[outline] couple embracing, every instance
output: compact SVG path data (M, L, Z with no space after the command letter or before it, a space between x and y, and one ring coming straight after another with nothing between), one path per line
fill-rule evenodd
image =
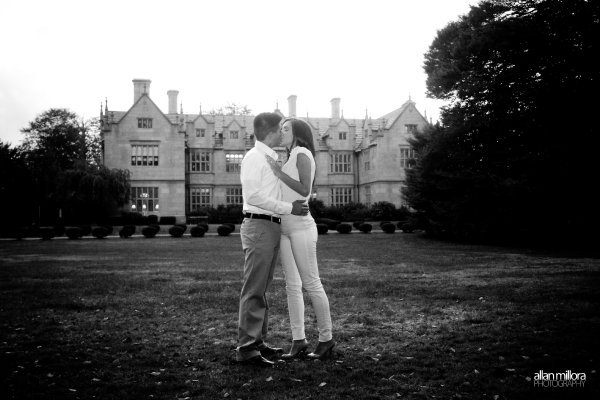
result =
M264 340L268 330L268 303L266 295L272 280L279 253L285 277L288 307L293 343L287 354L281 354L281 358L288 359L304 356L315 359L322 359L330 355L335 344L332 335L332 326L328 299L321 283L318 270L316 249L318 236L316 225L308 210L307 203L311 193L315 174L315 148L311 128L303 121L291 118L284 120L277 113L261 113L254 118L255 147L246 153L241 166L241 176L244 218L240 231L245 260L244 264L243 285L240 296L238 334L238 346L236 350L236 360L242 364L271 367L274 363L266 358L283 353L283 349L269 346ZM303 287L310 297L317 319L319 341L313 351L308 354L309 344L305 337ZM281 145L285 146L289 152L288 161L281 168L277 162L278 154L272 149Z

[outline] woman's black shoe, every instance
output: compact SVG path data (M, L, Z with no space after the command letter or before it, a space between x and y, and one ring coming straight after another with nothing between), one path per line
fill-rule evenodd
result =
M311 353L306 356L309 358L322 360L331 357L333 352L333 349L336 343L333 339L326 342L319 342L316 349Z
M291 348L289 353L281 355L280 359L289 359L300 358L306 355L308 347L308 343L305 338L301 340L294 340Z

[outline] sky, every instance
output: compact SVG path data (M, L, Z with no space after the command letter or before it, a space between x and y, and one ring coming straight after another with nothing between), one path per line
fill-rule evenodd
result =
M51 108L67 108L85 119L98 116L106 98L109 110L126 112L133 104L133 79L151 79L150 96L163 112L168 112L168 90L177 90L184 113L194 114L234 103L248 106L254 114L279 108L286 115L288 111L288 95L297 95L297 116L330 117L332 98L341 98L340 107L345 118L380 117L400 107L410 96L419 111L436 122L444 102L426 97L426 75L423 69L424 56L439 30L468 12L478 0L305 0L301 1L239 0L118 0L3 0L0 4L0 141L18 146L24 136L20 131L43 112Z

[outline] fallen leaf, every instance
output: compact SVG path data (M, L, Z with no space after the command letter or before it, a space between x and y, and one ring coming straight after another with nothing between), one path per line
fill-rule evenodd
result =
M510 372L515 372L515 369L513 368L507 368L506 370Z
M451 352L456 353L456 350L455 349L451 347L450 350Z
M500 399L499 398L499 395L494 395L493 399L496 400Z
M527 356L522 355L521 357L526 360L531 359L529 358L531 357Z
M323 382L319 384L319 387L323 387L328 384L325 382Z
M531 376L530 378L529 376L525 378L527 381L531 381Z
M156 376L158 376L162 373L158 372L151 372L151 375Z
M269 377L264 381L269 382L273 380L272 376L271 375L270 377Z
M474 373L477 374L481 373L476 369L474 369Z

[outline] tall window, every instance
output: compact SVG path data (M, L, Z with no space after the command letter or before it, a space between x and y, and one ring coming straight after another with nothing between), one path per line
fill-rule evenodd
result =
M152 128L152 118L138 118L138 128Z
M347 138L347 132L343 131L340 131L338 134L339 140L346 140Z
M330 173L352 173L352 153L333 153L330 157Z
M235 130L233 130L229 132L229 135L230 139L238 139L239 137L239 131Z
M211 172L211 153L206 151L196 150L192 150L190 160L190 171L195 172Z
M344 205L352 201L352 187L337 187L331 189L331 202L332 206L339 206Z
M400 167L410 169L411 167L409 160L413 159L414 157L414 150L408 146L404 146L400 147Z
M365 201L364 199L365 205L370 206L371 204L371 187L370 185L366 185L365 187L364 185Z
M211 188L190 188L190 197L191 195L190 204L192 211L202 207L210 207L212 203L212 192Z
M141 212L139 213L150 212L159 212L159 192L158 187L131 187L131 197L132 211Z
M364 162L364 170L366 171L370 170L370 160L369 162L368 160Z
M151 145L133 144L131 152L131 166L157 166L159 162L158 151L158 145Z
M206 133L205 129L200 129L202 128L198 129L197 127L196 132L196 137L205 137L205 131Z
M229 187L231 188L226 188L226 203L229 205L239 205L243 204L242 188L240 187Z
M241 170L241 163L243 158L243 154L237 153L228 153L230 154L226 154L226 172L235 173L239 173Z
M415 124L406 124L405 127L405 132L409 134L415 134L417 131L417 125Z

